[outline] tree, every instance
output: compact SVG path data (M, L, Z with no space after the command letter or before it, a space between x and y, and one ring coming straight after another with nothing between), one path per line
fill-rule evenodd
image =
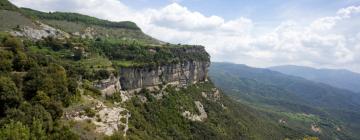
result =
M30 136L30 131L28 127L24 125L20 122L16 122L12 121L8 124L7 125L6 123L4 127L0 129L0 137L1 139L10 140L29 140Z
M50 140L78 140L80 139L78 135L71 131L70 127L66 125L63 125L65 124L61 122L63 121L57 121L56 123L55 121L54 130L53 129L52 133L49 137Z
M48 37L44 39L45 43L44 45L45 45L52 48L54 51L58 51L65 48L64 43L60 41L60 40L53 37Z
M33 122L35 117L38 121L42 121L43 128L48 131L54 130L53 129L53 122L54 122L51 114L41 105L37 104L33 105L28 103L23 103L19 108L25 115L25 117L20 119L22 119L23 120L18 120L16 121L20 121L25 124L29 126L30 126L35 122Z
M15 52L19 51L23 51L24 49L24 45L22 41L17 38L9 36L6 36L3 42L3 44L5 47L9 47Z
M17 107L21 103L22 97L21 93L18 90L15 84L10 78L6 77L0 77L0 116L4 115L4 113L7 109Z
M40 120L33 118L33 122L31 126L31 135L30 139L33 140L46 140L47 138L46 131L43 127L43 122Z
M50 64L48 67L38 68L31 69L27 74L24 79L24 90L25 98L29 100L35 96L38 91L41 91L45 93L51 100L63 102L63 103L70 99L71 94L69 94L68 87L68 83L65 69L61 66L54 64Z
M18 51L16 55L14 60L13 61L13 66L14 70L21 71L26 71L35 66L36 66L36 64L34 60L26 55L27 54L21 51Z
M4 50L0 50L0 71L7 72L13 71L12 70L12 62L13 56L12 52Z
M95 75L96 79L101 80L102 79L106 79L110 77L110 72L106 70L101 69L103 70L98 70Z

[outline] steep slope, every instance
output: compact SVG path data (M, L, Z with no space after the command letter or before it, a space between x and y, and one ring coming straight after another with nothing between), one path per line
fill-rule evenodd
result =
M78 36L82 38L101 39L124 40L135 41L133 40L144 42L144 43L156 45L162 44L164 43L151 37L143 33L139 27L134 23L129 21L117 22L113 22L75 13L66 13L60 12L48 13L37 11L31 9L25 8L18 8L10 3L6 0L1 0L0 15L0 23L1 21L0 29L4 31L14 31L34 32L34 30L39 29L50 30L41 26L47 25L67 33L69 35ZM43 35L34 39L39 39L42 37L47 37L47 35ZM45 33L36 33L31 34L47 34ZM67 35L64 37L69 37Z
M128 21L117 22L113 22L105 20L103 20L88 16L75 13L66 13L60 12L46 13L24 8L20 11L29 17L34 18L50 26L55 27L64 31L72 35L95 39L98 38L116 39L141 41L148 44L152 44L156 45L164 43L151 37L143 33L139 27L135 23Z
M247 66L227 63L212 63L209 74L211 78L217 86L224 90L225 93L241 101L241 102L249 104L260 109L260 110L265 109L273 114L277 114L286 118L289 124L292 121L297 124L294 127L290 126L289 127L302 129L302 131L311 130L310 125L317 124L323 131L323 133L318 133L320 137L323 137L327 139L341 138L349 139L359 137L356 132L359 130L359 115L360 104L359 106L360 97L355 93L345 90L339 89L323 84L310 81L300 78L286 75L266 69L262 69L252 68ZM335 130L339 127L342 131ZM301 114L307 114L305 116Z
M355 92L360 93L360 74L345 70L329 69L317 69L309 67L298 66L290 65L283 65L285 66L280 66L270 67L269 69L283 73L289 75L301 77L309 80L324 83L330 85L334 87L345 89Z
M306 137L308 133L299 132L268 120L263 113L233 101L216 89L207 77L207 73L210 61L210 57L203 46L163 44L142 33L135 24L128 22L112 22L72 13L44 13L27 9L18 9L7 1L1 0L0 64L0 139L88 139L283 139L287 138L298 139Z

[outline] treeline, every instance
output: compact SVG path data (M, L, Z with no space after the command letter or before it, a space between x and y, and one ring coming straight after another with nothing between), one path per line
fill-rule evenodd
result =
M208 53L202 48L198 46L151 46L147 45L134 41L129 41L113 42L105 39L105 40L98 39L92 43L92 48L97 50L98 52L102 53L112 60L119 60L130 61L134 63L141 64L146 64L159 65L173 63L177 63L185 61L210 61L210 57ZM187 51L189 50L196 50L194 51Z

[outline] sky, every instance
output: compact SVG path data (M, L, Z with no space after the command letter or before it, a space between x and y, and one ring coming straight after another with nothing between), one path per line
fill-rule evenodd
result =
M42 11L52 11L75 12L113 21L134 21L146 33L160 40L172 43L192 44L203 45L210 54L212 61L245 64L256 67L266 67L280 65L296 65L325 68L347 69L360 73L360 0L35 0L9 0L20 7L26 7Z

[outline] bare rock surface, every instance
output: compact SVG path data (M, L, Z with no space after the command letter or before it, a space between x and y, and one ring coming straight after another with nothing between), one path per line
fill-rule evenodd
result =
M196 101L194 102L197 108L200 113L201 114L194 114L189 111L184 111L182 114L184 117L192 121L197 121L202 122L208 118L206 117L208 117L206 112L203 106L200 101Z
M44 24L40 22L37 22L35 23L39 25L38 28L35 28L27 26L23 27L19 27L19 29L15 31L11 31L10 33L15 36L26 37L31 39L38 40L48 37L52 37L62 39L69 38L70 36L69 34L65 32L58 29L56 29L48 25Z
M181 87L203 81L207 81L207 74L209 63L210 62L190 61L180 63L176 64L170 64L149 68L150 67L140 68L121 68L119 74L120 72L120 82L122 90L129 90L141 88L153 87L169 83L176 83L177 86Z
M311 125L311 130L317 133L321 133L321 128L314 124Z
M212 92L203 92L201 93L202 97L203 97L208 100L215 101L219 101L221 97L220 91L216 88L214 88L213 87Z
M119 126L123 126L124 127L123 131L125 136L128 129L128 120L131 115L130 114L126 109L119 106L110 107L105 105L104 103L100 101L89 96L83 96L86 98L91 101L93 101L97 104L90 109L92 109L96 112L95 116L87 116L84 110L69 112L66 113L65 116L67 119L71 119L77 121L91 121L91 123L95 124L96 127L95 132L100 133L102 133L109 136L111 135L118 130L119 130ZM126 122L121 122L121 118L125 118ZM121 113L124 112L126 113Z

